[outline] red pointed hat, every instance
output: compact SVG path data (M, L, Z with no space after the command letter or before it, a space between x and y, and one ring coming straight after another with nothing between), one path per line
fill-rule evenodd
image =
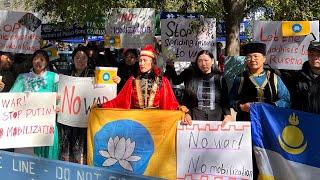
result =
M140 55L141 56L147 56L153 58L151 59L156 59L157 52L156 51L152 45L150 44L145 45L141 50Z

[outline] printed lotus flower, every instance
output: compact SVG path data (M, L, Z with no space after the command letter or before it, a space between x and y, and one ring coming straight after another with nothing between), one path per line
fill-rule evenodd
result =
M138 156L132 156L133 151L134 153L135 145L135 141L131 142L130 138L126 139L123 136L120 140L118 136L117 136L113 139L110 137L107 144L107 151L101 150L99 152L100 155L107 158L102 165L102 166L106 166L108 167L113 165L118 162L121 166L123 168L130 171L133 171L132 165L129 163L132 161L138 161L142 158Z

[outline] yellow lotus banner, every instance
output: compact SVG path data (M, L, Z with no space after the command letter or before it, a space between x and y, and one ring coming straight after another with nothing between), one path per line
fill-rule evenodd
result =
M115 82L111 79L116 76L117 76L117 72L118 68L112 67L96 67L95 72L95 87L104 87L108 84L115 84Z
M288 109L280 108L266 104L255 104L250 107L253 145L261 180L282 179L319 179L320 173L320 151L319 136L318 132L320 127L320 117L319 115Z
M177 121L183 117L184 113L180 111L158 110L132 110L110 109L105 109L93 108L89 116L88 133L88 164L93 166L104 167L109 169L126 173L132 173L140 175L153 176L168 179L176 179L176 145L175 140L177 128Z
M282 35L285 36L302 36L307 35L311 33L311 26L309 21L283 21L282 24Z

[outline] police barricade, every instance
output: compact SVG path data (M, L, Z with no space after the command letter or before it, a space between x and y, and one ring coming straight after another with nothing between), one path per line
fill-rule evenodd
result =
M32 180L96 180L105 179L112 180L119 179L123 180L138 179L159 179L151 177L126 173L122 173L113 171L103 168L94 167L67 162L63 161L53 160L27 155L2 151L0 151L0 175L1 179L6 179L23 180L27 179Z

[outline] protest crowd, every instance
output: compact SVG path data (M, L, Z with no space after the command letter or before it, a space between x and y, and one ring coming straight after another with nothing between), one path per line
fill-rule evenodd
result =
M54 56L52 48L58 52L58 45L63 43L53 40L48 41L32 53L19 53L3 48L0 54L0 76L1 106L0 110L1 118L0 129L5 128L4 123L9 121L9 116L4 114L4 94L25 93L27 98L29 93L57 93L54 99L52 111L55 121L51 128L51 146L34 145L25 147L19 146L3 148L3 151L26 154L50 159L109 168L118 163L125 169L125 173L132 172L136 173L132 164L144 160L143 165L147 172L153 171L147 166L149 161L133 155L133 149L138 146L138 141L128 138L129 134L133 134L141 139L148 138L123 127L120 123L114 125L117 130L94 130L98 125L107 128L108 123L103 124L93 121L95 114L104 111L115 110L104 114L101 118L128 119L129 125L137 115L132 112L151 114L157 109L163 115L170 112L177 112L176 126L190 128L199 121L211 122L218 121L221 129L228 128L230 124L241 122L251 122L252 125L258 123L252 119L255 113L252 109L261 104L266 104L269 109L276 108L290 112L304 112L309 116L319 119L320 107L320 45L315 42L308 42L306 60L300 64L301 68L289 71L285 69L268 65L269 61L270 46L264 41L257 40L241 45L242 66L238 72L228 79L230 69L228 57L223 55L223 44L219 42L209 43L211 48L202 48L199 42L194 44L198 46L190 48L197 49L189 64L180 69L181 60L166 54L169 50L164 48L165 39L153 37L148 41L135 48L118 48L114 45L108 46L93 42L86 42L66 47L70 53L63 69L59 66L59 59L62 55L53 60ZM232 165L224 168L230 176L241 177L245 179L258 179L259 173L264 167L259 153L255 153L255 147L261 142L254 137L263 136L265 131L258 132L252 127L249 143L253 143L246 158L252 158L248 166L252 168L248 173L236 173ZM99 89L97 82L101 80L115 87L113 91L114 95L106 98L107 91L100 93L101 98L97 97L86 88L82 88L86 97L95 98L93 101L74 95L75 82L94 89ZM79 126L71 122L64 123L68 117L60 115L69 112L69 116L81 112L84 105L85 112L82 116L84 125ZM288 144L296 142L290 149L293 149L304 142L304 137L285 134L283 129L283 140ZM100 74L101 68L116 68L116 73L106 77L106 73ZM299 130L298 125L304 118L291 118L288 123ZM101 134L108 134L108 131L113 134L110 138L101 142L99 138ZM155 123L154 130L170 123L163 118L162 123ZM191 160L187 167L196 169L195 161ZM115 131L120 131L128 136L116 136ZM115 116L128 111L128 115L120 118ZM211 174L204 170L202 164L200 172L207 175ZM94 149L103 145L108 151ZM97 155L108 159L101 162ZM275 120L281 116L271 113L266 116L276 115ZM121 145L125 152L118 153ZM183 89L173 88L182 84ZM43 101L40 96L35 101ZM213 51L211 45L218 49ZM283 124L282 129L289 126ZM9 133L1 132L1 136ZM164 139L157 136L159 141ZM109 122L115 123L116 119ZM292 132L287 129L286 133ZM44 114L49 110L44 110ZM18 99L16 105L19 105Z

